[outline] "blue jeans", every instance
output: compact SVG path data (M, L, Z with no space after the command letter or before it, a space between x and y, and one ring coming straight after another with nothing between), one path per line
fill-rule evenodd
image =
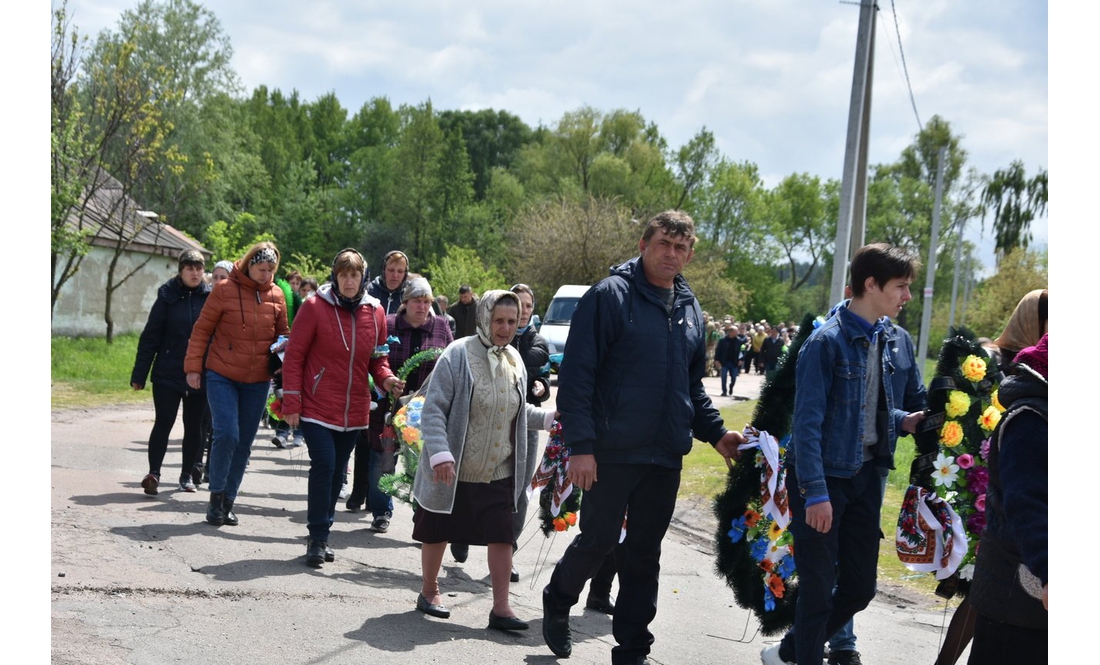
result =
M379 487L379 481L382 476L382 452L368 447L369 451L368 482L368 502L374 518L385 517L392 517L393 507L392 497L384 492ZM347 460L345 457L345 468Z
M654 638L648 627L656 615L659 583L661 544L672 517L680 481L680 470L648 464L600 464L600 478L584 496L584 510L580 511L580 530L555 567L544 597L551 609L559 612L566 611L578 601L580 593L589 579L595 576L610 554L618 551L622 556L618 560L619 590L612 622L613 634L617 644L612 650L612 663L634 663L649 654ZM632 515L623 546L617 550L624 514L628 511Z
M210 492L215 493L225 492L225 499L235 500L249 460L251 449L268 396L269 381L246 383L234 381L208 369L206 373L207 385L207 397L210 408L214 434L209 457Z
M733 389L740 372L738 361L728 361L723 363L720 369L720 373L721 389L723 394L732 394ZM727 374L729 377L729 390L727 393Z
M307 497L307 526L310 540L327 542L335 516L335 507L339 497L344 471L361 430L340 431L310 422L302 422L301 426L310 458Z
M792 518L789 529L794 538L795 561L799 575L799 586L794 628L785 635L780 645L780 657L792 662L821 663L826 638L833 635L857 613L866 607L875 596L882 496L881 476L873 462L866 462L854 477L848 479L826 476L825 480L833 512L831 530L823 534L806 525L806 505L800 493L795 468L787 467L787 486Z

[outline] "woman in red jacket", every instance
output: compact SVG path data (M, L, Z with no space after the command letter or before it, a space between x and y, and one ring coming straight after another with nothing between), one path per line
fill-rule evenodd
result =
M321 286L315 297L305 300L295 318L294 328L284 356L283 373L283 418L293 428L301 426L311 461L308 481L307 520L309 536L305 564L316 567L335 559L328 540L342 483L343 473L360 432L368 427L371 399L368 372L384 390L399 395L405 386L393 373L388 363L386 315L379 301L366 293L366 265L362 256L352 248L339 252L333 262L331 283Z
M250 456L251 448L267 398L271 373L269 366L270 347L279 336L288 333L286 302L282 291L274 286L273 279L279 260L279 252L273 243L262 242L253 245L235 265L229 277L211 292L192 330L184 363L187 383L194 390L201 388L202 370L206 369L206 388L214 432L209 459L210 499L206 520L209 524L235 526L239 522L232 508Z

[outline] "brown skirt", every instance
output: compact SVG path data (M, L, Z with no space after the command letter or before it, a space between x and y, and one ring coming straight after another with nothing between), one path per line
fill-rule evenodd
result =
M453 509L450 514L436 513L417 506L413 517L414 525L412 536L414 540L424 543L455 542L462 544L481 545L513 542L513 479L509 477L487 483L457 482Z

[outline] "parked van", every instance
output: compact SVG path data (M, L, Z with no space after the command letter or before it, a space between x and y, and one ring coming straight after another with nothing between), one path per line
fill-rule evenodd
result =
M557 373L564 351L569 332L571 318L580 299L590 287L585 285L563 285L557 290L548 307L539 333L546 341L549 347L552 373Z

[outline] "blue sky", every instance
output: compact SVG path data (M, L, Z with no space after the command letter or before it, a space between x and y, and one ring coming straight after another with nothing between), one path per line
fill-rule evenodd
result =
M506 109L533 125L555 123L564 113L586 104L601 110L628 108L655 122L672 147L682 145L704 125L713 132L724 156L756 163L769 186L795 171L839 179L842 165L859 7L835 0L686 0L676 3L635 0L570 1L482 0L475 2L337 2L213 0L203 3L217 15L234 48L233 65L247 90L262 84L312 100L331 90L351 114L373 96L387 96L394 104L418 104L430 98L437 109ZM949 121L971 157L968 164L986 174L1022 159L1029 174L1048 167L1047 3L1019 0L880 0L870 142L871 163L893 162L920 129L902 70L898 33L921 122L937 114ZM135 0L69 0L69 11L81 32L91 35L115 25L122 11L137 5ZM1035 247L1047 245L1047 219L1034 224ZM984 262L992 264L992 241L982 240ZM975 220L968 235L977 242L980 224Z

